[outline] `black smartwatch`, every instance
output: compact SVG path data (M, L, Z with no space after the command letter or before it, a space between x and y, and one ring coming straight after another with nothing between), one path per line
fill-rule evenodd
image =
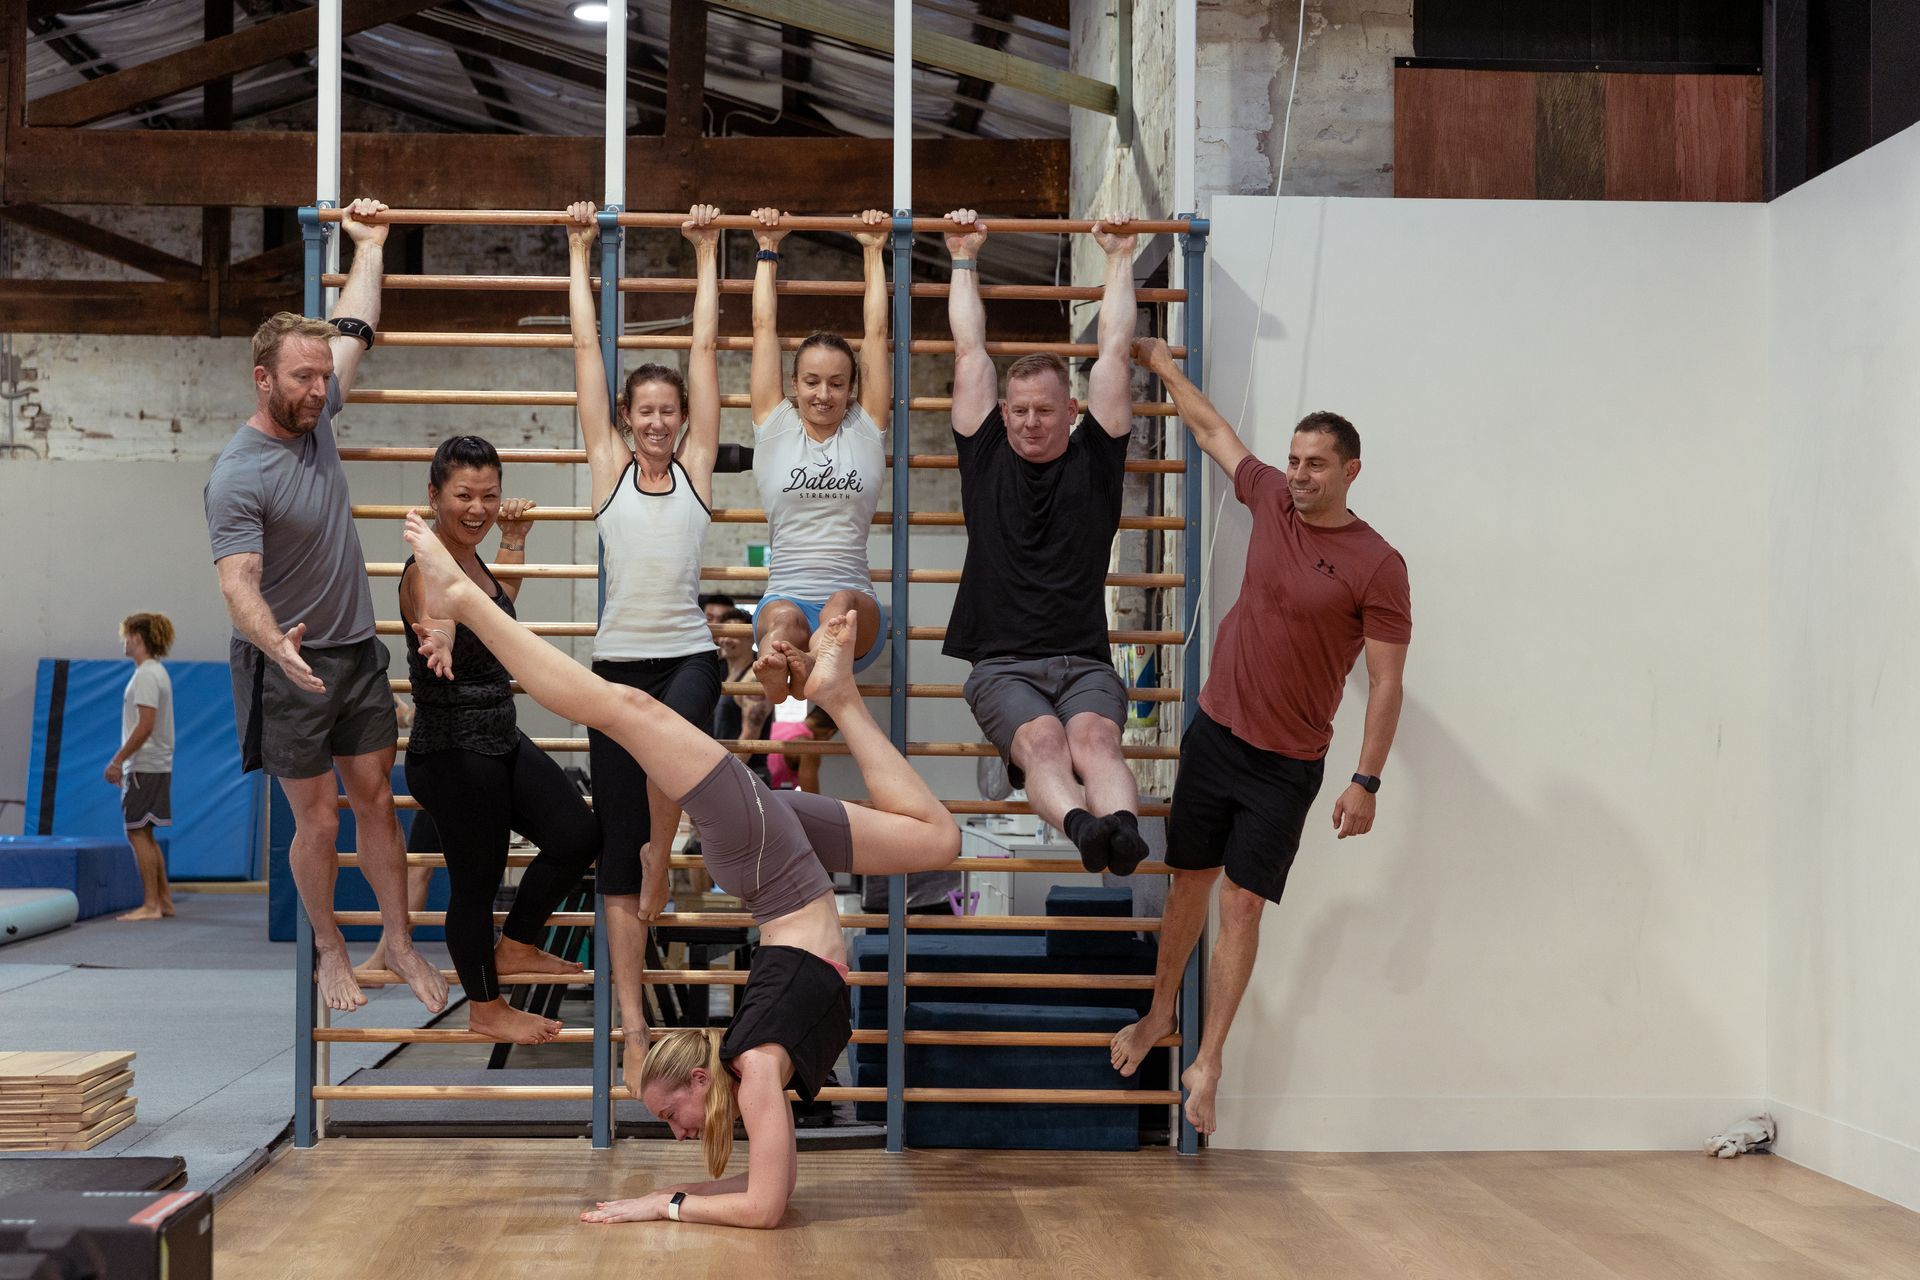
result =
M1377 793L1381 784L1381 779L1377 776L1366 775L1356 772L1352 777L1352 781L1362 786L1364 790L1370 794Z
M359 340L369 350L375 343L375 330L372 325L361 319L350 317L335 317L330 322L342 335Z
M670 1199L667 1210L670 1220L681 1221L681 1206L687 1197L687 1193L683 1191L676 1191Z
M780 260L781 256L778 251L764 248L757 249L755 256L756 261L772 261L776 262Z

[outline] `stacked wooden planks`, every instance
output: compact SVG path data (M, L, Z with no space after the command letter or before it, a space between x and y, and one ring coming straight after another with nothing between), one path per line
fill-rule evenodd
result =
M131 1096L134 1052L0 1052L0 1151L86 1151L134 1123L137 1098Z

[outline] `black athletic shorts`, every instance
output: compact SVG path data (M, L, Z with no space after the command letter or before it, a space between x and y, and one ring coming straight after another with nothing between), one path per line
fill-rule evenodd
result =
M775 1043L787 1050L793 1068L788 1084L805 1101L812 1101L851 1039L850 996L846 977L828 961L799 948L777 945L756 947L744 993L719 1051L723 1064L758 1046Z
M376 636L343 646L301 649L300 656L326 688L316 694L294 686L279 666L248 641L234 636L230 643L230 665L243 772L263 769L269 775L285 779L305 779L332 773L335 757L353 757L392 749L397 745L398 723L388 675L390 651Z
M1182 740L1180 762L1167 829L1167 864L1176 869L1196 870L1222 867L1234 884L1279 903L1310 809L1321 786L1325 759L1299 760L1250 745L1200 710Z

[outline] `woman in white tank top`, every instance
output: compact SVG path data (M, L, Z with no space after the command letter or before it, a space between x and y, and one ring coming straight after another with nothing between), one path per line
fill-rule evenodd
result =
M795 356L790 397L786 394L777 325L777 247L786 233L776 208L756 209L758 249L752 300L753 337L750 399L756 434L754 472L769 524L770 578L755 623L760 656L753 669L772 703L791 695L803 698L821 618L856 610L855 671L879 657L886 618L874 595L866 544L886 477L886 429L892 402L891 365L887 342L888 297L883 253L891 226L885 213L870 209L861 216L867 228L856 233L864 256L864 334L857 362L851 346L836 333L816 332L803 341Z
M569 207L570 299L578 414L591 475L591 498L602 543L606 591L593 651L593 672L615 683L640 689L707 731L720 690L720 669L712 635L697 599L702 545L711 520L712 480L718 448L720 405L716 350L719 305L717 208L695 205L682 230L695 249L697 276L692 339L686 379L667 365L644 364L628 375L615 418L599 343L590 273L598 233L591 201ZM643 987L646 925L667 903L669 857L681 810L612 738L589 731L591 776L602 837L596 884L606 902L611 960L626 1042L626 1073L634 1079L648 1040Z

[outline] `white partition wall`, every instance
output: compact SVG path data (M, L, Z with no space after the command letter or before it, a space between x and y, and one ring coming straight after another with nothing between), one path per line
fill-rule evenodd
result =
M1768 1031L1769 1093L1782 1127L1781 1153L1881 1195L1920 1208L1920 864L1920 830L1912 800L1920 754L1920 326L1920 130L1908 130L1771 205L1772 621L1773 795L1769 869L1773 896Z
M1404 713L1371 836L1335 843L1329 811L1357 757L1366 682L1350 680L1326 774L1285 902L1267 914L1257 972L1228 1049L1216 1145L1300 1149L1626 1148L1691 1146L1765 1098L1767 754L1768 434L1765 421L1766 208L1739 206L1236 198L1216 201L1209 387L1257 454L1282 464L1293 423L1308 410L1332 408L1356 422L1365 447L1352 505L1407 556L1416 615ZM1229 497L1212 573L1215 619L1239 592L1247 519Z

